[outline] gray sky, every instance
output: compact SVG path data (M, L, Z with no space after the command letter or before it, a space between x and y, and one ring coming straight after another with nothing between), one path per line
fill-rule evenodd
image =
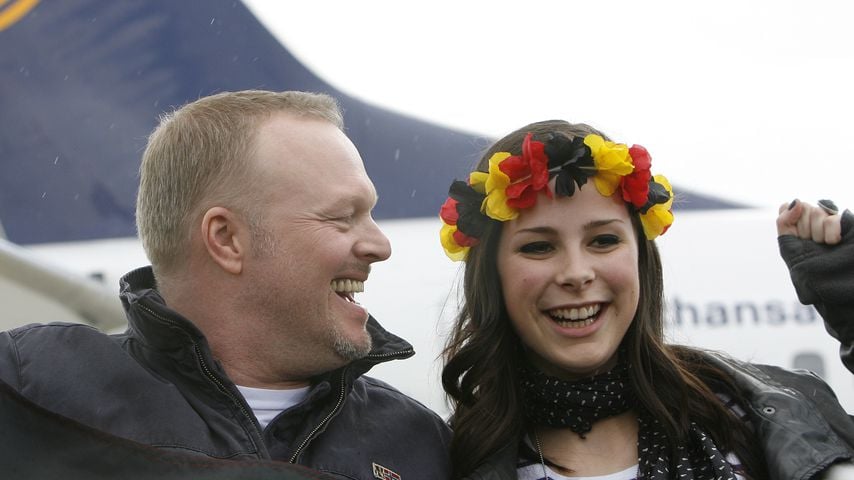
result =
M642 144L652 153L654 173L662 173L677 185L759 206L775 206L796 196L811 201L829 197L844 207L854 207L854 189L851 185L854 157L854 27L854 3L843 1L719 1L715 2L553 1L340 1L282 2L275 0L245 1L283 43L321 77L343 91L371 103L434 122L496 137L532 121L555 118L592 124L620 142Z

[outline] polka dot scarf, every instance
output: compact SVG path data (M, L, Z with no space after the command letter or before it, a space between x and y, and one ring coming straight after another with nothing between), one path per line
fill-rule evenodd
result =
M688 444L671 445L657 421L649 415L639 415L640 428L638 441L639 469L638 479L664 480L668 479L691 480L737 480L736 474L724 455L713 442L712 438L703 432L696 424L692 423Z
M525 415L530 424L569 428L583 438L585 434L591 430L593 423L598 420L622 413L630 409L635 401L629 384L627 367L621 363L609 372L573 382L569 382L550 376L530 367L526 367L521 370L522 391L525 401Z
M638 459L639 467L638 480L737 480L732 468L710 437L701 430L696 424L692 424L689 441L684 444L672 445L659 422L638 405L628 379L628 367L622 362L609 372L576 381L567 381L552 377L529 367L520 368L521 386L525 403L523 408L526 419L530 425L568 428L583 438L597 420L620 414L634 407L639 411Z

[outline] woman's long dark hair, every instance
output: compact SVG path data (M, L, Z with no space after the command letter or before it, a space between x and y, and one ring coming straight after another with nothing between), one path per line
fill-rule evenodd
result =
M455 479L466 476L493 454L513 442L517 442L527 427L524 422L517 368L523 360L522 345L508 318L497 267L497 250L502 224L494 220L480 239L480 243L470 249L465 266L463 303L444 352L445 364L442 374L443 387L451 399L454 409L451 423L454 430L451 455ZM637 213L630 213L639 245L640 294L637 312L621 344L631 368L631 382L643 407L662 424L672 444L678 444L688 437L691 422L695 422L711 435L718 446L737 455L752 478L764 478L764 459L747 424L730 412L708 385L713 385L738 399L738 393L728 376L705 361L700 351L688 347L664 344L663 280L660 258L655 242L646 240ZM560 132L573 137L594 133L605 136L589 126L558 121L546 121L529 125L510 134L497 142L485 153L478 166L478 170L487 171L489 158L495 152L504 151L520 155L522 141L529 131L537 139L548 133Z

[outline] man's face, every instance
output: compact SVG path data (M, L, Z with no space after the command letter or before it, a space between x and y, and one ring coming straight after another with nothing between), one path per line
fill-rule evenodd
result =
M376 193L355 147L341 131L330 123L279 114L263 124L256 139L255 161L258 169L255 185L262 204L254 209L260 213L260 233L256 231L245 266L247 306L258 320L258 334L267 338L263 343L275 357L276 352L288 352L287 357L305 359L306 374L324 372L370 352L371 341L365 327L369 312L354 301L354 295L368 278L371 263L388 259L391 252L388 240L373 221L371 211L377 200Z

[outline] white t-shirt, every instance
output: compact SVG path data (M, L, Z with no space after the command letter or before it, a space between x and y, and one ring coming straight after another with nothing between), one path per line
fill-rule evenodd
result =
M291 389L265 389L241 386L237 384L237 387L246 400L256 417L262 429L263 429L281 412L301 402L308 393L309 386Z
M543 465L539 463L533 463L521 466L517 469L517 478L520 480L637 480L638 470L638 465L636 464L622 471L598 476L577 477L560 475L546 466L547 477L543 477ZM729 464L739 464L738 460L736 456L729 453L726 457ZM740 480L744 480L744 476L736 472L736 479Z
M599 476L585 477L569 477L558 474L546 467L548 480L636 480L638 465L634 465L622 471ZM543 465L538 463L526 466L517 470L517 475L519 480L543 480Z
M601 476L587 477L568 477L557 474L547 468L548 480L635 480L637 473L637 464L623 471ZM854 464L847 462L835 464L829 468L819 477L823 480L848 480L854 478ZM531 464L524 468L517 470L519 480L539 480L543 479L541 464ZM741 475L736 474L736 478L743 479Z
M520 457L517 466L517 476L518 480L637 480L638 476L638 463L621 471L603 475L595 476L565 476L555 472L547 466L545 466L546 476L543 475L544 467L542 463L532 462ZM732 453L728 453L725 457L727 462L737 471L735 476L737 480L744 480L744 476L739 473L741 467L741 463L737 456ZM536 448L527 435L522 439L532 450L536 451Z

